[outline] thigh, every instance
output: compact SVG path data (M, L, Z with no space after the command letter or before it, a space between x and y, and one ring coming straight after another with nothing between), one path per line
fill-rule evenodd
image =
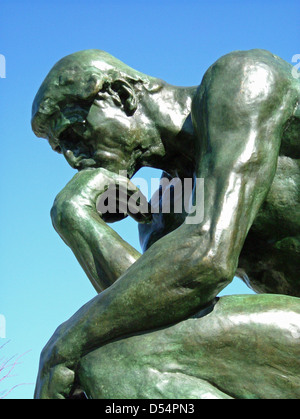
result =
M275 296L267 295L233 296L220 298L210 311L165 328L127 337L107 344L83 357L80 363L78 371L79 384L91 398L134 398L262 398L300 398L300 384L299 380L300 366L299 358L300 314L299 299L285 296Z

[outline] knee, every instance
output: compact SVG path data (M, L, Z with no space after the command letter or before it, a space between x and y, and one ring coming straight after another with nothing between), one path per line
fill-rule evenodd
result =
M276 77L276 68L279 69L278 60L274 55L267 51L256 49L245 51L234 51L218 59L207 71L203 79L204 84L208 85L219 83L218 91L226 92L231 92L230 95L235 94L247 94L247 90L250 89L252 93L250 99L262 98L266 93L270 93L270 87L274 84ZM223 95L221 96L225 99L228 97Z
M203 131L212 129L222 135L226 132L238 131L247 133L252 129L252 125L267 118L274 112L280 109L287 85L285 76L281 74L280 66L271 53L261 50L252 50L248 51L235 51L220 58L207 71L193 100L192 109L192 118L197 132L203 137Z
M227 81L223 87L230 92L230 96L235 95L235 99L240 99L234 103L243 107L244 103L248 107L254 104L256 105L272 96L276 82L276 73L274 65L274 56L269 52L262 50L250 50L248 51L235 51L221 58L215 63L213 71L215 79L220 78L220 80Z
M251 50L239 50L231 52L221 57L211 66L209 70L226 72L226 71L230 72L234 71L243 74L249 66L259 66L264 65L267 67L272 67L274 64L274 60L279 59L268 51L260 49L253 49Z

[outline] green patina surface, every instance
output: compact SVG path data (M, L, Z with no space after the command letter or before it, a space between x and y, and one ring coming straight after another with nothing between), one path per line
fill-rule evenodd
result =
M99 294L58 328L42 352L35 398L68 398L77 384L92 398L208 398L299 398L299 392L300 202L300 83L293 75L291 65L266 50L236 51L222 57L207 70L199 87L178 87L136 71L103 51L87 50L68 56L53 67L34 100L32 126L37 136L46 138L53 149L64 156L69 164L78 172L58 195L51 211L53 226L71 249ZM179 213L147 212L148 206L135 208L126 206L139 191L129 180L140 168L150 166L163 170L162 180L204 179L204 195L199 199L196 186L193 191L195 215L204 215L196 220L188 210ZM116 234L109 224L128 215L137 220L144 253L140 254ZM236 274L261 295L224 297L216 302L215 298ZM126 193L118 197L117 207L127 209L105 214L100 200L116 185ZM153 197L151 205L158 208L170 191L170 184L164 184L161 196ZM200 318L192 317L200 311Z

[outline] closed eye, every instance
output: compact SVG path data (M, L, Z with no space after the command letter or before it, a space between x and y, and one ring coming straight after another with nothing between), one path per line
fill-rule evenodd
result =
M70 126L61 133L59 137L59 142L62 144L63 148L65 144L67 147L67 149L70 145L74 145L82 142L83 140L83 138L76 132L74 130L72 126Z

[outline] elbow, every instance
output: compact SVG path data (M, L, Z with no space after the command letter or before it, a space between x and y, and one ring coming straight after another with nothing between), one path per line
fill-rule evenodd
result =
M51 220L54 228L60 235L67 230L71 228L70 227L74 222L75 214L76 210L72 202L60 202L56 199L51 209L50 214Z
M61 223L61 215L56 204L57 203L54 203L50 211L50 215L53 227L56 229L54 230L58 230L58 228Z

